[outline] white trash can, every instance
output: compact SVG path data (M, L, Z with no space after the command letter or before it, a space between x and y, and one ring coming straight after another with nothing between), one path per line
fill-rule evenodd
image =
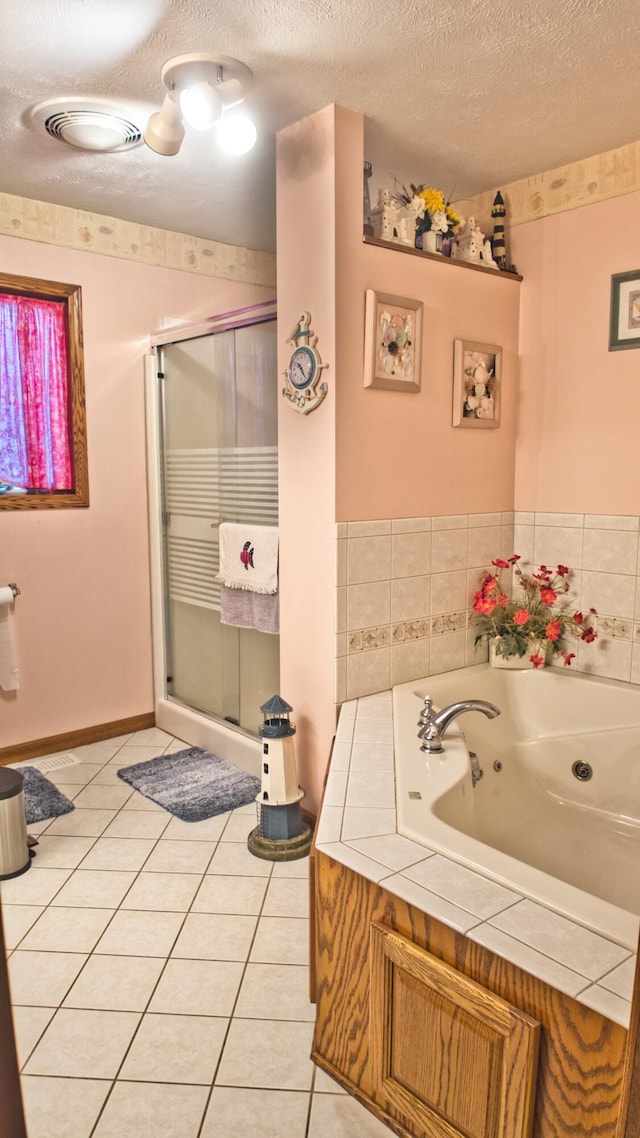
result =
M0 880L15 877L29 869L31 860L28 843L24 795L24 777L18 770L0 767Z

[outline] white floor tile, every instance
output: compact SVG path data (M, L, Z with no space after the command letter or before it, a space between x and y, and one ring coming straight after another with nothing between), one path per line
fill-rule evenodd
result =
M163 958L148 958L136 956L92 954L63 1002L64 1007L100 1010L144 1011L164 966Z
M273 863L273 877L294 878L303 878L308 879L309 873L309 857L307 855L301 858L280 862L277 861Z
M263 876L267 877L271 875L273 863L256 857L249 851L247 847L237 842L227 842L223 840L218 845L207 871L208 874L236 875L242 875L254 877Z
M308 968L303 966L275 964L249 963L246 968L234 1014L239 1017L249 1019L284 1020L313 1022L315 1018L315 1006L309 1003L309 989Z
M193 1086L119 1081L115 1086L94 1133L94 1138L123 1138L130 1135L141 1138L196 1138L207 1102L208 1088L201 1086Z
M70 876L71 872L70 868L39 868L34 863L26 873L2 882L0 893L3 905L18 904L31 905L47 905L61 888Z
M339 1083L318 1066L315 1070L315 1077L313 1087L314 1094L319 1093L346 1094L347 1092L341 1087Z
M35 849L35 858L31 868L76 868L92 847L97 839L93 837L73 837L45 834L38 840L38 845Z
M74 812L29 830L42 832L33 868L21 878L9 883L11 898L4 896L17 1043L22 1064L30 1138L197 1138L239 1138L258 1130L266 1138L305 1138L314 1069L310 1059L313 1009L308 1000L308 857L284 864L255 858L246 847L247 834L255 827L255 804L193 825L179 820L117 778L120 768L188 745L153 730L75 750L83 762L51 774L76 805ZM317 1073L316 1080L323 1097L338 1097L338 1085ZM209 1108L210 1084L217 1080Z
M139 909L151 911L166 911L187 912L198 889L200 881L199 876L194 874L162 873L140 872L122 904L122 909Z
M57 893L51 904L57 906L102 907L116 909L137 877L135 872L121 870L117 871L79 868L75 870L70 878Z
M125 785L122 780L118 777L118 769L117 763L113 762L97 769L96 773L91 780L91 786L120 786Z
M13 1025L19 1066L23 1066L40 1038L55 1012L55 1008L43 1006L30 1006L18 1005L14 1003L12 1010Z
M111 1078L115 1076L140 1019L139 1014L131 1012L80 1010L63 1008L57 1012L25 1067L25 1074L61 1075L79 1078Z
M66 793L65 786L84 786L94 778L103 768L99 763L93 764L86 762L75 764L54 769L46 773L46 777Z
M47 835L88 836L99 837L115 817L117 812L113 809L75 809L72 812L54 819L47 827Z
M260 913L269 879L257 877L231 877L207 875L203 881L192 905L192 912L255 914Z
M120 784L95 786L92 784L84 787L74 798L74 804L76 808L109 808L120 809L135 791L120 779Z
M28 1133L31 1138L89 1138L97 1117L111 1086L111 1082L107 1080L58 1078L23 1076L22 1089Z
M159 811L129 810L123 809L111 822L104 832L104 837L159 838L168 826L170 817L166 811Z
M235 1088L215 1086L213 1091L200 1138L245 1138L249 1135L258 1135L262 1138L304 1138L310 1097L307 1092Z
M200 1015L229 1017L232 1013L235 1000L242 979L243 965L235 962L169 959L149 1006L149 1011L172 1013L184 1015Z
M114 914L108 909L81 907L72 908L62 907L49 907L43 913L21 943L21 949L66 952L91 952Z
M43 1006L56 1007L61 1003L87 960L87 955L83 953L72 953L57 951L25 951L17 950L10 958L8 964L12 1001L13 1005Z
M308 1138L326 1138L327 1134L334 1138L352 1138L356 1135L360 1138L389 1138L389 1128L349 1095L318 1094L313 1096L310 1119Z
M115 838L103 837L96 840L80 865L82 870L139 870L145 862L156 844L157 838Z
M105 763L109 761L117 751L119 751L123 744L122 740L116 739L110 739L72 748L71 753L82 761L90 764Z
M250 956L252 962L305 965L309 961L309 920L302 918L270 917L262 916L259 922Z
M108 928L97 944L95 951L100 954L137 955L147 957L166 957L170 952L184 918L183 914L170 912L165 913L157 912L131 911L118 910Z
M228 819L229 815L225 813L200 822L186 822L172 815L169 825L163 834L163 838L187 841L217 841L221 837Z
M28 905L13 905L3 904L2 915L5 947L8 952L16 947L44 910L44 906Z
M255 813L247 814L239 814L233 813L228 819L222 837L223 842L234 842L246 845L249 833L256 827L256 820Z
M119 767L136 765L143 762L149 761L162 755L163 745L158 746L141 744L130 741L118 749L117 753L112 756L111 763L115 762Z
M221 1062L216 1079L216 1085L291 1090L310 1090L314 1064L309 1059L313 1029L311 1024L286 1021L257 1021L234 1018L231 1023Z
M123 805L122 810L125 811L133 810L139 812L153 812L167 816L168 812L159 804L135 791L128 800Z
M211 1084L226 1035L229 1021L225 1018L190 1015L158 1014L149 1013L144 1016L120 1073L120 1078L128 1080L172 1083Z
M172 957L177 958L239 961L246 962L256 925L256 917L248 915L232 915L197 913L189 913L186 918L178 939L172 951Z
M148 747L160 748L160 751L156 749L156 754L159 754L165 748L174 741L174 737L157 727L154 727L136 732L129 740L129 747L147 746Z
M155 845L144 866L145 871L160 872L192 873L203 874L208 866L216 846L214 841L181 841L164 839Z
M270 916L308 917L309 907L309 891L307 881L298 879L274 879L270 881L265 900L263 915Z

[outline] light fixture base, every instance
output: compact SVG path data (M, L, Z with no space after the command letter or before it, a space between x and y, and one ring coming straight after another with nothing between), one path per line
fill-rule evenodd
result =
M245 64L231 57L210 53L192 53L173 57L164 64L161 73L162 81L169 90L182 90L199 82L208 82L218 90L225 105L233 105L224 98L225 88L234 93L233 103L242 101L253 84L253 73Z

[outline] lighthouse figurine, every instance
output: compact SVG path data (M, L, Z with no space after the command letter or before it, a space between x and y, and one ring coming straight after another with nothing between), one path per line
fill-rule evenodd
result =
M263 722L259 729L262 745L261 789L257 797L259 824L249 835L248 848L256 857L277 861L293 860L305 856L310 848L312 836L310 828L303 821L299 804L305 793L298 785L293 738L297 730L288 717L293 708L279 695L275 695L262 706Z

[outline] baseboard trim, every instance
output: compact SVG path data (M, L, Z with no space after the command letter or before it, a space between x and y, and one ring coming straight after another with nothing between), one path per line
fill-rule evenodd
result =
M124 719L101 724L8 747L0 748L0 765L45 755L139 731L155 726L155 713L149 712Z

